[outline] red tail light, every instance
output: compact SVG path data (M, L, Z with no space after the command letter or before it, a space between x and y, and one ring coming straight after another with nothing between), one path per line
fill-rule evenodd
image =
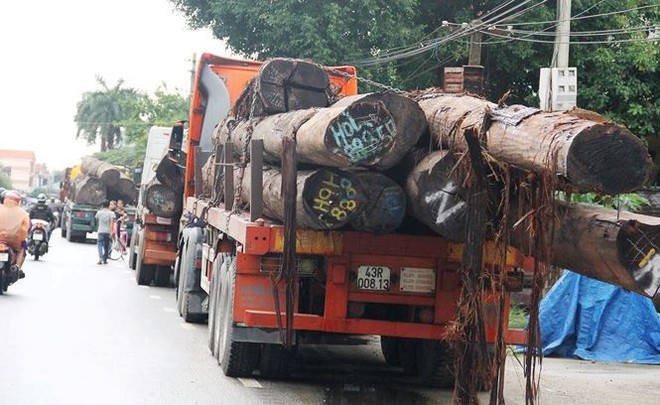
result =
M79 218L85 218L87 216L86 212L78 211L80 212L76 212L76 217Z

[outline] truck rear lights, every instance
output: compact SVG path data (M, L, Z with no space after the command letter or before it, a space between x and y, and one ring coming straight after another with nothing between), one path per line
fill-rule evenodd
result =
M85 218L87 217L87 213L82 211L78 211L77 213L76 211L76 215L75 213L76 218Z
M420 322L425 323L433 323L434 319L434 312L432 308L424 308L418 311L418 318Z
M347 307L347 317L350 318L360 318L364 316L365 310L365 305L364 303L356 302L349 302L348 306Z
M321 259L316 256L301 256L296 258L295 270L297 275L302 276L313 276L320 267ZM282 265L282 255L266 255L261 257L260 262L260 269L261 273L268 274L281 271Z

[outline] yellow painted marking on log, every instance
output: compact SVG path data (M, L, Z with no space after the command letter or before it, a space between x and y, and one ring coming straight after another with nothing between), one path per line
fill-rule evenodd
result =
M656 252L655 248L651 248L649 251L639 263L639 267L641 268L648 263L648 262L653 256Z

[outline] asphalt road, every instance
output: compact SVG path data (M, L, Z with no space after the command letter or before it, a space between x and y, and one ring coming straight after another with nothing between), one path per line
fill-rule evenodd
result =
M206 325L185 324L176 311L173 288L137 287L132 271L121 261L102 266L96 265L96 245L66 243L56 231L51 250L39 263L28 259L25 268L27 278L10 287L8 294L0 297L0 405L76 404L288 404L450 404L451 392L421 388L398 370L384 365L379 349L377 337L342 337L334 342L337 346L309 346L298 351L296 372L288 381L271 381L258 378L238 379L225 377L209 353ZM544 359L540 397L543 404L660 404L660 367L596 363L559 359ZM507 369L507 404L524 404L524 376L516 360L511 357Z

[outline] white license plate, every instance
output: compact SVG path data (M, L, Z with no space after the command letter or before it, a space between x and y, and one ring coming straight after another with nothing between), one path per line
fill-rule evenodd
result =
M9 260L9 253L5 252L0 252L0 262L8 262Z
M400 286L400 291L404 292L423 293L431 293L435 292L436 284L436 276L435 269L427 268L418 268L406 267L401 269L399 284Z
M35 233L33 236L33 239L36 241L42 241L44 237L43 234L39 233Z
M357 288L362 290L383 291L389 291L390 287L390 268L381 266L358 266Z

